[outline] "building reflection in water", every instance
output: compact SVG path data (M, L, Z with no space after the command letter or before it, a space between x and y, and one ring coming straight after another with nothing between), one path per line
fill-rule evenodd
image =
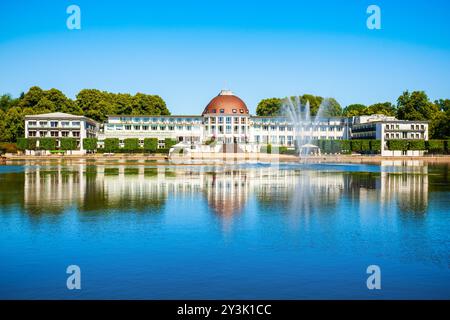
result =
M253 198L261 214L284 214L308 216L315 213L332 212L340 202L344 200L366 205L372 202L389 205L395 202L401 212L424 213L428 205L428 182L427 167L421 164L416 166L408 166L408 172L391 169L396 167L396 163L387 163L382 166L381 172L322 172L315 170L283 170L269 167L240 169L202 167L192 168L156 166L152 167L141 166L109 165L88 166L84 164L72 166L36 167L26 167L24 175L23 206L30 213L60 213L72 206L83 212L92 212L110 210L117 210L145 212L162 212L167 202L180 196L185 197L203 195L211 211L225 220L242 213ZM383 170L383 166L391 170Z

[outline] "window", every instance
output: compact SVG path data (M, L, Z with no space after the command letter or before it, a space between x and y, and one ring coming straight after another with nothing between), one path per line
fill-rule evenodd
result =
M160 130L163 131L165 130L165 126L160 126Z
M80 136L80 132L79 131L75 131L73 132L72 133L73 137L79 137Z
M140 126L139 125L135 125L134 128L134 130L140 130Z
M158 127L156 125L152 125L151 128L151 130L156 131Z
M30 126L36 126L36 121L29 121L28 124Z
M76 122L72 122L72 125L75 127L79 127L80 126L80 122L78 121L74 121Z
M237 113L237 109L232 109L232 113Z
M216 109L212 109L211 111L212 113L216 113Z
M69 136L69 132L67 131L62 131L61 133L62 137L68 137Z
M241 124L245 124L245 118L243 117L241 117Z
M47 126L47 121L40 121L39 124L41 126Z
M51 131L51 137L58 137L58 131Z
M29 131L29 132L28 136L31 137L36 137L36 131Z
M228 125L226 127L226 133L229 134L231 133L231 127L232 126Z
M244 109L240 109L240 113L243 114L244 113Z
M226 122L227 124L231 124L231 117L226 117Z
M46 135L46 131L40 131L39 134L40 137L45 137Z
M142 127L142 131L143 130L147 131L149 128L149 126L147 125L143 125Z
M220 113L223 114L224 113L224 109L220 109Z
M169 131L174 131L174 126L173 125L169 125L168 127Z
M125 125L125 130L131 130L131 125Z
M219 123L223 123L223 117L219 117L218 120Z

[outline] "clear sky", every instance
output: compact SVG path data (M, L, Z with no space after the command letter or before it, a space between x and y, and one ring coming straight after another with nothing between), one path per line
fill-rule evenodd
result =
M0 93L10 93L15 97L35 84L45 89L56 87L72 98L82 88L95 88L116 92L160 94L174 114L199 114L207 102L223 88L231 89L245 101L253 114L260 99L309 93L336 98L343 106L353 103L395 102L403 90L425 90L432 99L450 98L450 0L401 0L257 1L232 0L224 1L172 1L107 1L63 0L47 1L1 0L0 8ZM69 30L66 26L66 7L76 3L81 9L81 30ZM371 3L381 7L381 30L369 30L366 26L367 8Z

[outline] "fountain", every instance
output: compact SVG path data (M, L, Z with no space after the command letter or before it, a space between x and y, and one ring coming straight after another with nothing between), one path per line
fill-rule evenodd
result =
M329 104L329 100L325 99L322 101L315 116L311 116L310 104L308 100L303 104L299 96L287 98L283 100L281 111L282 116L286 118L293 126L294 135L296 148L298 151L299 156L307 156L313 154L320 154L320 150L318 146L313 143L314 138L313 136L319 125L324 110L326 110Z

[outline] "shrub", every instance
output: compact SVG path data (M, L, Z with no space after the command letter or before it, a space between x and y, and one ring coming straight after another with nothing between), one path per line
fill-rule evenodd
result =
M351 151L354 152L361 152L362 148L362 144L361 141L363 140L351 140Z
M37 141L39 141L35 138L28 138L27 141L27 150L37 150Z
M408 141L406 140L391 140L387 141L388 150L399 150L404 151L408 149Z
M408 144L408 150L425 150L425 141L423 140L410 140Z
M76 150L77 148L77 140L74 138L61 138L60 143L60 149L68 151L69 150Z
M444 153L445 149L445 141L441 140L429 140L425 142L425 146L429 153Z
M106 152L114 152L119 150L119 139L117 138L106 138L104 141L104 148Z
M370 149L372 153L381 153L381 140L370 140Z
M0 143L0 153L17 153L18 147L15 143L2 142L4 143Z
M139 140L138 138L126 138L128 139L124 139L124 151L134 153L140 151Z
M155 153L158 148L158 139L156 138L145 138L144 141L144 149L146 152Z
M25 138L18 138L17 141L17 149L21 151L24 151L28 149L28 143L29 139Z
M165 138L165 149L169 149L174 145L177 143L175 139L167 138Z
M339 140L340 142L340 148L342 153L346 154L351 153L351 141L349 140Z
M292 155L298 155L298 151L294 148L287 149L289 148L285 146L280 146L279 149L279 154Z
M97 138L84 138L83 141L83 148L86 150L91 151L95 151L97 148L97 142L98 142Z
M55 150L56 148L56 139L54 138L40 138L39 141L39 149L42 150Z

